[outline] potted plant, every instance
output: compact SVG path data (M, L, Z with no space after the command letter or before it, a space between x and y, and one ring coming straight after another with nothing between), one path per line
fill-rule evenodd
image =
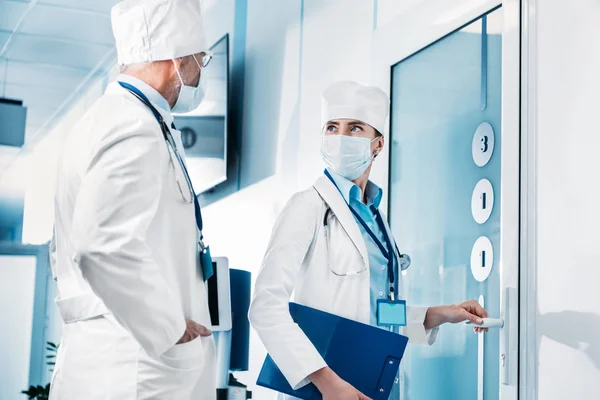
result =
M50 388L50 382L44 386L39 385L35 386L30 386L28 390L24 390L20 393L27 395L29 399L44 400L48 400L49 396ZM49 352L46 356L47 361L46 363L49 367L52 373L55 364L55 360L57 351L59 346L51 342L47 342L46 350Z

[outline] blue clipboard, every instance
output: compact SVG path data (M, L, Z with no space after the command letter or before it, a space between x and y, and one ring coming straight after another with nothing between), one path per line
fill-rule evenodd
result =
M375 400L387 400L392 388L408 341L407 337L382 329L354 321L294 303L290 303L290 313L292 317L323 357L328 366L339 376L367 396ZM269 354L264 363L257 381L257 385L306 400L319 400L323 397L313 384L309 384L298 390L293 390Z

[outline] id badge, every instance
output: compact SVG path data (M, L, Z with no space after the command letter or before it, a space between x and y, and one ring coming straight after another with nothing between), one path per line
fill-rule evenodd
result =
M214 275L214 268L211 255L209 246L199 249L199 256L200 266L202 270L204 282Z
M377 302L377 325L383 327L406 326L406 300L395 300L379 299Z

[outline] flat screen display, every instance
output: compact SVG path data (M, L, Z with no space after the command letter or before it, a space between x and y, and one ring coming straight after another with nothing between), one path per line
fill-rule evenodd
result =
M209 190L227 180L228 148L228 50L228 36L225 36L212 46L213 57L208 65L203 70L205 96L199 107L188 113L175 115L174 123L181 134L182 143L185 150L186 165L196 194L200 194Z
M213 267L214 273L212 277L207 281L208 287L209 311L210 312L211 324L213 326L219 326L220 319L219 318L219 312L218 289L218 272L217 263L213 261Z

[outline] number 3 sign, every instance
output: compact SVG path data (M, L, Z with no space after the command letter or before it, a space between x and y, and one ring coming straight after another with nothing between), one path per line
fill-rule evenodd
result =
M475 164L480 167L485 166L491 158L494 150L494 131L492 126L489 123L485 122L478 126L473 138L472 145L472 154Z

